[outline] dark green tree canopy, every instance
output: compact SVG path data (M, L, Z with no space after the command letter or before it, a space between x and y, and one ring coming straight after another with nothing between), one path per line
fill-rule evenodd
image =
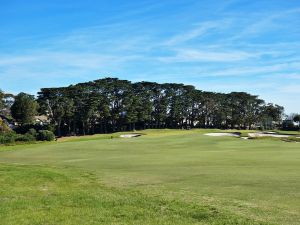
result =
M170 83L160 84L153 82L142 82L132 83L126 80L122 80L115 78L105 78L90 82L82 83L60 88L44 88L39 92L38 99L40 106L40 113L45 113L52 119L52 123L56 126L58 135L104 133L109 132L140 129L151 128L191 128L195 127L226 128L238 128L249 129L258 124L260 124L267 118L280 123L283 113L283 107L271 104L267 104L257 96L242 92L234 92L227 94L201 91L190 85Z
M295 121L293 122L298 122L299 124L300 120L300 114L296 114L298 115L294 116L293 120Z
M5 96L4 92L0 89L0 112L4 109L5 105L4 96Z
M22 92L15 97L15 100L12 106L11 107L11 113L14 119L18 122L22 124L29 124L34 122L34 116L37 115L38 105L33 95L30 95Z
M298 123L299 130L300 128L300 114L296 114L298 115L295 115L293 119L294 121L294 122Z

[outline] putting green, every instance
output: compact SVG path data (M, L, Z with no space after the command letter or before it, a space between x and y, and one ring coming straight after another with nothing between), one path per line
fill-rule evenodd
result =
M0 220L8 224L178 224L297 224L300 220L300 144L283 142L279 140L245 140L233 137L212 137L203 135L209 132L221 132L216 130L148 130L141 132L146 134L134 139L114 138L109 135L98 135L87 137L65 139L61 142L5 147L0 147L0 180L3 185L0 196ZM69 202L71 206L60 204L63 200ZM18 212L16 223L11 217ZM31 207L23 209L28 203ZM82 213L76 213L80 208ZM119 133L112 136L117 137Z

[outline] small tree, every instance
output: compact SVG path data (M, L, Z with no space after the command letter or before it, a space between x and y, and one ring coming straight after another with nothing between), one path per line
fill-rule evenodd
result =
M294 116L293 120L295 120L293 121L298 123L299 130L300 128L300 114L299 114L295 116Z
M0 116L0 134L10 132L8 131L12 131L11 130L8 126L1 118Z
M37 136L38 140L43 141L51 141L55 140L55 136L53 132L46 130L41 130L39 131Z
M4 106L4 98L3 100L4 96L4 92L2 92L1 88L0 91L0 112Z
M35 100L33 95L31 95L24 93L20 93L15 97L15 101L11 108L11 112L14 119L18 122L22 124L30 124L34 122L34 116L37 115L38 104Z

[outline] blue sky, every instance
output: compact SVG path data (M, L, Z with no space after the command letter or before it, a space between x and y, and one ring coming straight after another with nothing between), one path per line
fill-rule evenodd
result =
M133 0L129 1L121 0L43 0L0 0L0 89L14 93L22 91L35 94L41 87L58 87L110 76L134 81L176 82L195 85L198 89L223 92L244 91L256 94L268 101L285 106L287 113L300 112L300 0L234 0L222 1L200 0Z

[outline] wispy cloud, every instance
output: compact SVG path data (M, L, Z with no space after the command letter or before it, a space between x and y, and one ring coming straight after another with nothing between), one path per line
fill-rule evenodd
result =
M300 84L289 84L291 85L287 85L280 88L280 91L284 93L296 94L300 94Z
M247 67L241 67L230 69L226 69L220 70L216 72L211 71L209 74L211 75L209 76L239 76L260 75L264 75L268 74L281 72L284 73L285 71L289 71L292 70L292 71L300 69L300 62L296 62L292 63L284 63L272 65L262 65Z
M255 15L256 20L251 20L246 22L245 26L246 28L244 29L236 35L229 39L233 40L240 39L244 37L255 36L267 32L271 30L278 29L278 30L286 27L286 23L282 23L281 20L283 20L287 18L291 15L300 13L300 8L294 8L296 9L291 9L283 11L280 11L268 13L261 13L261 15ZM294 21L289 21L292 22L296 22ZM259 18L261 19L256 19Z
M286 72L284 70L284 72L277 74L275 74L277 77L283 79L296 80L300 79L300 72L296 73L298 72L292 73L294 72L290 73Z
M15 65L21 64L28 63L35 61L36 58L32 56L25 56L19 55L11 57L7 56L0 56L0 67Z
M166 44L164 45L174 45L189 41L193 39L197 38L206 34L210 32L211 30L219 28L220 28L222 24L224 26L227 21L206 21L208 22L204 22L198 25L194 28L190 30L186 31L172 37L164 43Z
M279 5L270 4L266 1L250 1L232 0L224 2L184 0L159 2L152 0L143 0L139 1L130 1L114 5L99 3L92 7L87 4L75 3L76 9L83 7L84 14L76 10L76 16L71 15L71 7L67 4L68 9L67 14L61 13L64 9L54 3L51 13L57 13L57 20L52 24L40 17L31 19L34 34L22 28L21 18L17 27L7 21L7 27L1 28L0 45L0 88L9 91L13 90L33 92L44 86L58 86L95 79L104 76L114 76L135 81L140 80L148 80L160 82L176 82L196 84L199 88L224 91L245 90L254 93L263 92L265 96L274 96L274 102L280 93L287 96L299 88L298 85L290 86L299 81L300 61L300 29L298 25L300 9L298 1L288 2L284 1ZM40 24L35 21L51 25L49 31L42 29ZM25 9L13 9L22 13ZM66 20L66 15L70 16L73 20ZM60 23L65 20L66 25ZM16 35L21 30L21 35Z
M173 63L180 62L230 62L244 60L255 57L257 57L257 55L241 51L216 51L206 50L208 51L189 49L178 49L176 50L175 51L175 56L164 57L160 57L159 60L163 62Z

